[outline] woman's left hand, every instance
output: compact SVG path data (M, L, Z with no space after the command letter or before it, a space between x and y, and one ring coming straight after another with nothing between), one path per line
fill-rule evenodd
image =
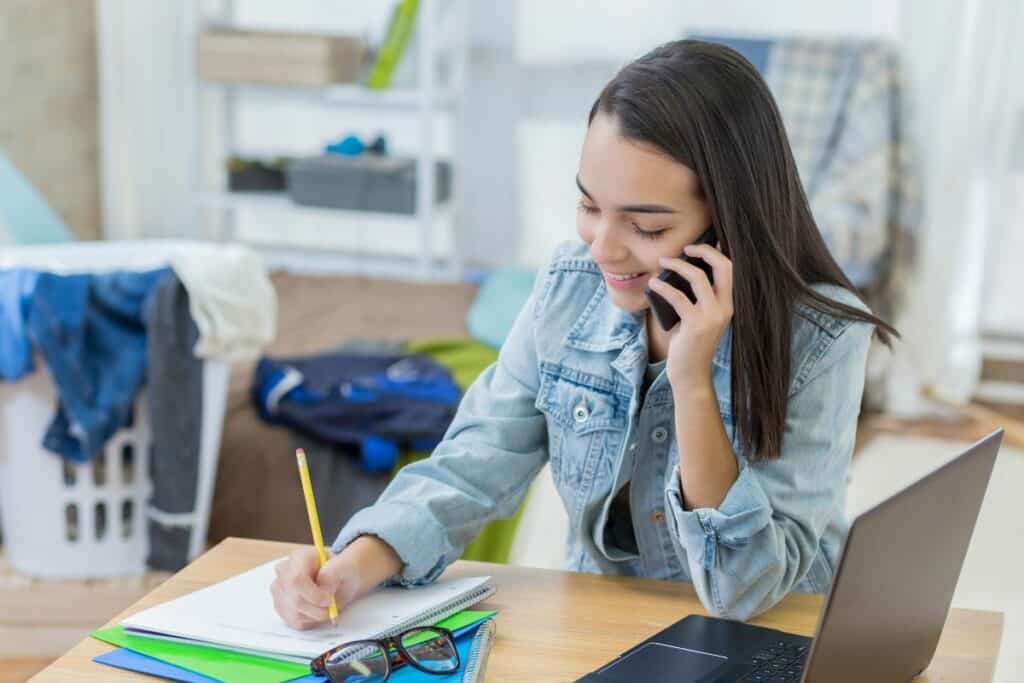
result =
M660 266L675 271L689 282L697 299L693 304L682 292L655 277L649 283L652 290L663 296L679 315L680 321L670 332L670 340L666 368L668 379L674 388L692 386L697 382L710 383L712 361L721 337L733 316L733 285L732 262L714 247L705 244L686 246L686 256L701 258L712 266L714 285L710 282L703 270L678 258L661 258Z

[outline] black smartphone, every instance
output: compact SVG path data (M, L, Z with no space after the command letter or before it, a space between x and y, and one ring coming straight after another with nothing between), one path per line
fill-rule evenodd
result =
M649 288L644 291L656 317L663 328L667 331L676 325L680 319L674 308L660 295ZM696 303L696 297L689 282L675 271L666 269L659 274L658 278L684 293L692 303ZM684 261L700 268L706 273L709 280L713 283L713 273L711 264L701 258L688 256L684 253L681 257ZM717 241L714 226L711 226L694 241L691 245L709 244L713 246Z

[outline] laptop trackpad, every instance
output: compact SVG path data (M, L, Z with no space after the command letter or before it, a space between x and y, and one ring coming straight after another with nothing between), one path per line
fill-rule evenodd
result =
M725 656L681 648L663 643L652 642L644 645L599 671L601 675L618 681L652 683L692 683L721 666L728 660Z

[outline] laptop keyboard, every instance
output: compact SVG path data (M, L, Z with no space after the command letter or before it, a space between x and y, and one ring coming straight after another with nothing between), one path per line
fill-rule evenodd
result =
M748 664L734 681L738 683L799 683L804 663L808 650L808 645L795 644L779 641L774 645L748 656Z

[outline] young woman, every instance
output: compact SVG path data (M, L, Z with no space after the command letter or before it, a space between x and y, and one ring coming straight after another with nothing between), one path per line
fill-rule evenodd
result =
M272 592L278 614L297 629L325 622L330 594L343 605L387 580L404 585L433 581L487 522L514 513L540 468L548 461L571 523L566 560L574 570L692 581L708 612L741 621L773 606L790 591L827 592L848 524L844 512L846 479L862 396L867 350L873 333L887 343L894 329L871 314L830 255L808 207L777 107L753 65L726 47L696 41L667 43L622 69L593 104L576 180L580 196L577 229L583 243L563 244L540 275L497 360L467 391L446 437L430 458L404 468L374 505L353 516L334 543L335 555L319 570L315 551L306 548L279 564ZM671 305L682 321L667 331L656 321L644 292L648 285ZM656 278L664 268L677 272L691 285L696 301ZM712 277L678 257L685 253L710 265ZM692 245L711 227L713 244Z

